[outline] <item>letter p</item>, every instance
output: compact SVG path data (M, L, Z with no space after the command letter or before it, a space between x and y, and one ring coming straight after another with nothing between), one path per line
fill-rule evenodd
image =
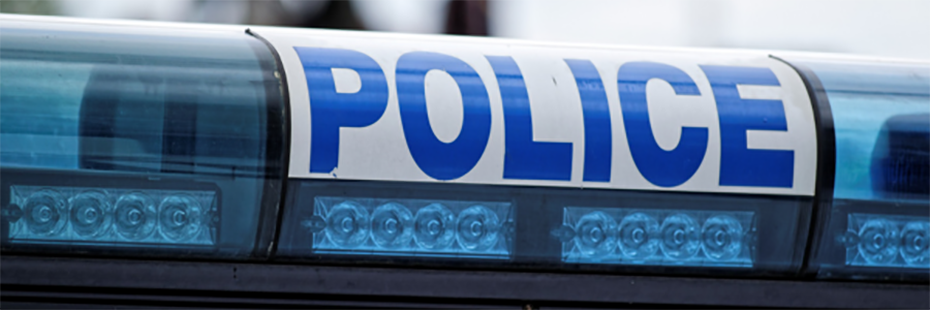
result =
M341 127L366 127L380 119L386 109L389 94L385 76L380 66L370 57L360 52L346 49L326 48L294 47L303 66L306 78L310 103L311 129L311 148L310 173L329 173L338 166L338 157L340 137L339 132ZM334 68L353 70L358 74L361 86L357 92L351 93L337 92L333 71Z

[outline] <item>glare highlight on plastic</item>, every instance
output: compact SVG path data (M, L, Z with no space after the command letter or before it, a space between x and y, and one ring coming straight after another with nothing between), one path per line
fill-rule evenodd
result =
M11 201L8 210L21 209L21 212L6 212L20 216L7 218L11 223L9 238L11 242L34 243L58 243L112 246L145 245L180 245L211 246L215 244L216 226L218 216L215 199L216 193L211 191L191 191L118 189L112 188L62 187L26 186L14 185L10 187Z
M315 197L314 202L314 217L302 221L302 226L313 234L313 251L319 253L405 256L439 256L505 259L510 257L513 234L513 210L510 203L500 202L406 199L351 198L346 197Z
M552 233L562 240L562 261L573 263L701 266L708 267L753 267L752 253L755 246L754 213L749 211L656 210L605 208L566 207L563 211L563 226Z
M930 217L852 213L848 215L847 233L839 238L846 246L846 265L853 266L916 268L930 268L930 223Z

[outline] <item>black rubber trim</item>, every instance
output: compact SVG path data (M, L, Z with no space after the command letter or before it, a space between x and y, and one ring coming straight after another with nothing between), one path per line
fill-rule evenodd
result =
M69 288L104 294L116 294L133 290L161 290L166 294L208 295L222 292L228 296L272 296L313 299L315 295L346 300L402 300L407 302L447 300L457 304L511 305L528 304L542 308L550 306L603 307L619 307L633 304L754 307L919 308L927 309L930 305L930 286L905 284L690 278L586 274L530 273L499 271L454 271L450 270L373 268L346 266L315 266L276 264L196 262L44 257L4 255L0 258L0 287L6 292L14 288L31 287L33 291L46 286L49 291L62 292Z
M814 114L817 138L817 160L816 183L814 202L811 219L811 226L801 270L803 277L814 277L820 268L816 263L817 255L825 230L830 222L830 215L833 204L835 179L836 157L835 130L831 107L825 90L820 80L812 70L801 64L789 62L774 55L769 56L774 59L784 63L796 71L802 80L809 95Z
M153 308L247 309L304 309L308 308L329 309L339 308L360 309L381 309L385 308L410 309L474 308L479 309L519 309L524 305L495 303L466 305L456 304L454 300L429 299L425 300L412 300L401 298L351 298L341 295L282 294L227 292L130 289L106 290L56 286L52 287L3 285L3 299L0 305L3 309L56 309Z
M266 78L267 114L267 140L266 151L267 165L266 178L261 207L262 208L253 256L266 259L271 257L279 231L278 225L281 221L282 205L286 192L286 187L289 165L291 132L290 117L290 101L285 72L279 55L272 44L249 29L245 29L245 33L261 41L268 50L256 50L256 54L270 52L274 59L274 65L261 61L263 73L274 75Z

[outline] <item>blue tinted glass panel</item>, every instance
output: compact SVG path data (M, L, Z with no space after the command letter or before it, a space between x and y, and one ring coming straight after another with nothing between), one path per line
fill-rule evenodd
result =
M809 79L819 83L829 104L835 133L835 183L832 201L825 201L825 210L817 227L820 241L813 253L811 265L821 277L884 279L926 279L929 273L927 231L930 214L930 65L918 63L886 63L862 61L831 61L803 60L796 63L810 70L803 70Z
M263 192L267 179L279 175L269 168L269 107L281 107L278 81L273 75L274 57L264 44L240 31L199 31L101 25L42 23L12 20L0 27L0 145L0 166L2 170L4 221L3 240L4 248L102 251L123 247L133 249L126 253L212 253L225 256L250 255L256 239Z
M829 100L833 116L836 141L836 158L835 197L842 199L888 200L892 199L921 200L926 201L929 189L928 150L930 123L930 66L918 65L824 63L811 66L823 85Z

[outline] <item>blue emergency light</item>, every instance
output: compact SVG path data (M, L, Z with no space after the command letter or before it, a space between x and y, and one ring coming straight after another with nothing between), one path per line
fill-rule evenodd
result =
M930 233L930 126L930 71L927 66L889 63L853 63L845 61L798 59L797 64L819 98L822 113L830 112L830 119L822 119L822 127L835 133L835 160L835 179L827 180L822 201L811 263L812 271L823 277L846 277L876 279L926 279L930 269L930 245L927 238Z
M273 76L274 56L262 42L237 32L192 32L169 36L157 31L94 26L87 28L53 27L27 22L8 28L5 20L0 39L0 73L4 78L0 84L0 124L3 213L2 241L4 253L16 251L112 253L119 255L242 257L252 255L261 218L267 216L259 207L269 194L266 189L280 178L280 141L269 140L282 134L280 112L282 102L278 80Z

